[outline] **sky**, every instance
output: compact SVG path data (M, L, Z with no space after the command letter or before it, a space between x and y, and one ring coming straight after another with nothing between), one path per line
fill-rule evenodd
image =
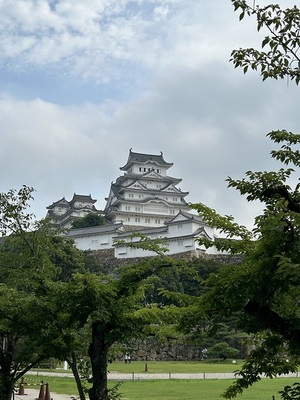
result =
M256 47L264 36L256 30L255 20L247 18L241 22L229 0L0 0L0 148L1 192L28 186L35 188L30 210L39 219L46 216L47 206L64 197L70 201L74 193L88 195L97 200L96 207L104 210L111 183L122 173L119 168L126 164L130 148L135 152L159 155L162 150L165 161L175 163L168 172L170 176L181 178L180 189L188 192L187 202L201 202L223 214L233 215L238 223L250 226L260 206L246 201L236 190L227 188L226 178L242 179L247 170L258 171L276 169L269 153L276 146L265 136L272 130L285 129L299 134L299 113L298 90L295 84L284 81L263 81L258 73L250 72L245 75L229 61L231 50L243 47Z

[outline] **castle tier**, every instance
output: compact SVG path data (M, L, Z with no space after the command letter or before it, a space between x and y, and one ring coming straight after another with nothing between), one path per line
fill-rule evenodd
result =
M104 213L107 219L114 223L123 222L124 226L130 229L134 229L142 227L156 227L161 226L171 219L181 211L188 211L189 207L185 199L189 192L183 192L176 186L183 180L166 175L168 170L173 164L165 161L162 153L159 155L152 155L134 152L130 149L127 163L119 169L125 173L111 184L109 195L105 200L107 201Z

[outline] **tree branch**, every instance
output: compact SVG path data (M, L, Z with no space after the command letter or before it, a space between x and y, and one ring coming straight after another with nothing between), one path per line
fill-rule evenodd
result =
M271 198L280 197L285 199L288 203L288 209L293 212L300 213L300 207L299 203L294 200L292 196L289 192L286 186L276 186L278 187L269 188L263 191L263 195L267 198Z
M292 323L275 312L267 305L261 304L254 300L249 300L244 307L244 311L248 314L258 319L259 323L266 329L270 329L270 330L283 336L286 340L297 342L298 346L300 345L300 329L295 329Z

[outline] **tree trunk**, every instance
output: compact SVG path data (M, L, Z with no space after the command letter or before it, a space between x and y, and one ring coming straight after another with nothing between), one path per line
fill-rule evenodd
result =
M70 366L71 369L73 373L77 387L78 392L80 399L81 400L86 400L81 380L78 372L76 356L74 352L72 352L72 362L70 359L66 358L66 360Z
M11 400L13 392L14 386L14 379L12 378L8 375L8 377L4 372L4 375L1 371L0 378L0 399L7 400Z
M12 395L14 387L15 378L12 374L12 365L14 346L14 341L9 334L5 334L1 336L0 361L0 399L7 400L11 400Z
M97 321L92 324L92 341L89 348L89 355L92 367L93 385L89 392L89 396L90 400L108 400L107 375L107 355L109 347L105 339L105 325L101 324L101 322Z

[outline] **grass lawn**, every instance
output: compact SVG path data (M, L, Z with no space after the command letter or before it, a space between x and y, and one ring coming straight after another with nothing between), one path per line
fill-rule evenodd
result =
M122 385L120 389L124 399L133 400L143 399L144 400L215 400L221 398L221 396L232 381L224 380L190 380L192 381L184 380L167 380L165 381L147 381L127 382ZM293 383L294 379L285 379L281 379L271 380L265 379L247 390L241 395L236 397L237 400L273 400L274 395L276 400L280 398L278 393L285 385Z
M120 386L120 391L124 400L182 400L217 400L225 390L232 382L231 380L159 380L147 381L141 380L139 381L126 381ZM273 400L273 396L278 400L280 398L278 393L284 386L295 382L295 378L280 378L272 380L264 379L247 390L241 395L235 398L238 400ZM36 376L29 375L26 378L25 394L26 392L26 387L31 387L34 385L38 388L42 380L49 385L51 395L54 399L53 393L76 395L77 392L74 378L52 377L44 376L40 375ZM109 382L110 386L114 385L114 382Z
M216 373L233 372L237 370L242 367L243 361L241 360L236 360L236 364L232 364L232 360L227 360L225 361L193 361L195 362L190 361L186 362L182 361L167 362L161 361L147 361L147 365L148 373L201 373L205 372L209 373L214 372ZM130 373L132 372L137 373L141 373L145 372L145 366L146 362L142 361L132 361L131 363L117 362L110 363L107 369L112 372Z

